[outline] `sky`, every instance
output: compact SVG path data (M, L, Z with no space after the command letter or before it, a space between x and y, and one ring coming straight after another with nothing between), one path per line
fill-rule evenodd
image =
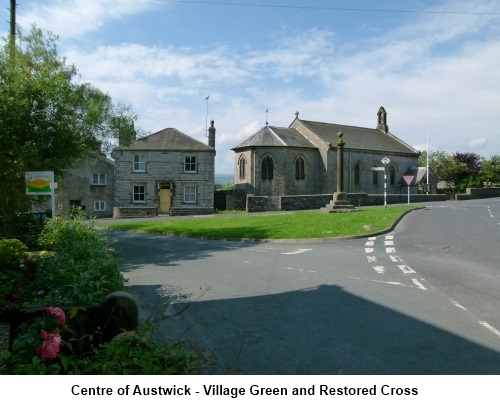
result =
M89 83L110 95L115 103L129 104L138 116L135 126L152 134L166 128L175 128L206 144L207 125L214 119L216 130L216 150L215 173L233 174L233 148L265 125L289 127L298 111L300 119L372 128L377 126L377 110L383 105L387 112L389 131L418 150L476 153L486 158L500 154L500 4L497 0L378 0L134 0L17 0L17 24L26 34L32 25L59 35L58 53L79 70L79 81ZM5 37L9 30L9 0L0 0L4 7L0 7L0 36Z

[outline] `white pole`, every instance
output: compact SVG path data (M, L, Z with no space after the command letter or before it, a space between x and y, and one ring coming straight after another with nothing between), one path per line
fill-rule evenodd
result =
M429 179L429 124L427 127L427 145L426 164L426 194L429 194L430 190Z
M408 207L410 204L410 187L408 184L407 188L408 196Z
M386 168L386 164L384 167L384 207L387 208L387 179Z

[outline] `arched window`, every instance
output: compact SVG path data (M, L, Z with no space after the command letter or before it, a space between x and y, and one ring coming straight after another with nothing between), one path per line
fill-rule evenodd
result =
M295 179L298 180L304 180L305 178L305 160L302 156L298 156L295 162Z
M395 165L391 165L390 172L390 185L395 185L396 181L396 169Z
M361 169L362 171L361 163L359 162L355 165L354 172L354 185L360 185L361 183Z
M262 176L261 174L262 179L267 180L265 179L269 180L273 179L273 175L274 165L273 159L268 155L263 158L262 163Z
M241 155L238 162L239 168L239 177L240 179L244 179L246 176L246 159L244 155Z

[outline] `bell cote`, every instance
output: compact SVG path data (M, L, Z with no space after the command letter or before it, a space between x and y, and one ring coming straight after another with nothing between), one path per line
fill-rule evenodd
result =
M384 107L380 107L377 114L378 119L377 120L377 125L376 129L380 130L386 133L388 132L387 117L387 113Z

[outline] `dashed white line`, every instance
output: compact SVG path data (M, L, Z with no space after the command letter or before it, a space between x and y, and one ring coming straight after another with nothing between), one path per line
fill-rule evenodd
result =
M365 246L373 246L375 242L376 241L367 241L365 244Z
M376 256L367 256L367 259L369 263L372 262L376 262L377 260Z
M389 256L393 263L394 262L403 262L403 260L398 256L391 255Z
M413 269L406 265L398 265L399 268L403 273L408 274L412 273L416 273Z
M466 309L465 307L461 305L457 302L453 300L451 300L452 304L457 307L459 308L467 311L467 307Z
M365 253L372 253L374 252L374 248L365 248Z
M383 266L373 266L373 268L377 273L381 274L385 273L385 267Z
M389 247L387 248L386 249L386 253L395 253L396 251L397 250L393 247Z
M495 328L487 323L488 322L483 321L479 321L479 324L483 326L491 332L495 334L496 336L500 337L500 331L499 331Z
M384 245L387 246L394 246L394 241L390 240L386 241L384 241Z
M385 238L387 240L392 240L394 239L394 235L386 235Z
M417 287L418 288L423 290L427 290L427 288L422 285L424 284L420 283L417 279L412 279L413 282Z
M313 250L311 249L297 249L297 250L289 252L281 253L284 255L294 255L303 253L309 251Z

